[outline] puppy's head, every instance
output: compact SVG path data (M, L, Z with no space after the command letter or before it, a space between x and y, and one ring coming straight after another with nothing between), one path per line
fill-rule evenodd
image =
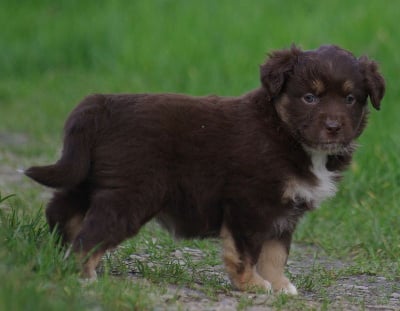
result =
M378 110L385 91L385 85L383 77L379 74L377 64L366 57L356 58L349 52L336 46L323 46L316 50L308 51L302 51L293 45L290 49L273 52L265 64L260 69L262 86L266 89L270 101L274 106L278 116L284 125L298 141L308 148L332 154L340 154L348 151L354 139L360 135L366 125L367 105L367 98L369 97L374 108Z

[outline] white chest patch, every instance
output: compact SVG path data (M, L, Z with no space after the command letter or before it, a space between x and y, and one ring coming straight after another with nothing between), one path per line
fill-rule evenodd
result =
M291 200L295 202L304 201L310 204L315 208L319 206L322 201L335 195L337 189L335 179L338 175L334 172L328 171L326 167L327 159L327 155L323 153L312 151L308 151L311 158L312 166L311 164L310 170L315 176L318 182L314 183L310 183L302 179L294 178L288 181L283 196L283 200Z

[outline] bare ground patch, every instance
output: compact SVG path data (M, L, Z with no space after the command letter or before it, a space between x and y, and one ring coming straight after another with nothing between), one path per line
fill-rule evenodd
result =
M256 311L261 310L308 310L313 309L318 310L322 309L333 310L400 310L400 281L391 281L382 276L358 275L350 275L339 272L347 268L350 264L320 255L322 251L313 246L294 245L288 266L288 273L294 282L298 286L299 296L295 297L288 297L258 293L244 293L234 290L214 292L211 296L203 290L201 280L194 281L193 286L187 287L172 285L167 285L165 292L155 298L156 310L236 310L240 309ZM148 261L146 254L134 254L127 261L131 277L137 282L149 282L136 270L134 262L139 261L143 264L155 265L156 263ZM200 250L187 248L171 253L171 257L179 261L183 251L188 252L194 261L199 260L205 256ZM218 265L207 268L210 278L216 276L223 282L229 283L222 265ZM326 274L327 283L323 282Z

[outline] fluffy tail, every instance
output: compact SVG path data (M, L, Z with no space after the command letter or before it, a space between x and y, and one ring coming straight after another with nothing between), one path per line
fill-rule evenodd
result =
M46 166L37 166L31 167L24 171L25 175L43 185L53 188L72 188L85 180L89 172L91 160L91 138L93 135L92 131L97 128L96 124L98 108L96 104L104 98L99 95L93 95L85 99L71 114L65 125L64 144L61 158L55 164Z

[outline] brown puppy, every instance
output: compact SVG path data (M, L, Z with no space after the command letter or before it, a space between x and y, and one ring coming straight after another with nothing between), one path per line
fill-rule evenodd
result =
M63 152L59 161L53 165L29 168L25 174L42 184L57 189L45 212L51 229L57 227L65 242L71 242L73 251L85 260L83 264L83 275L90 278L96 275L95 269L104 252L136 234L145 223L155 217L175 235L186 238L195 237L221 236L224 250L223 256L227 271L234 285L242 290L258 287L296 294L296 289L283 274L293 233L300 217L307 211L314 209L325 199L334 195L341 171L348 165L355 147L354 141L364 129L368 112L367 101L368 95L374 108L379 109L385 87L383 77L378 73L376 63L364 57L357 59L349 52L335 46L323 46L316 50L304 52L294 46L290 49L273 52L261 68L261 87L239 97L195 97L173 94L95 95L85 98L73 111L66 122Z

